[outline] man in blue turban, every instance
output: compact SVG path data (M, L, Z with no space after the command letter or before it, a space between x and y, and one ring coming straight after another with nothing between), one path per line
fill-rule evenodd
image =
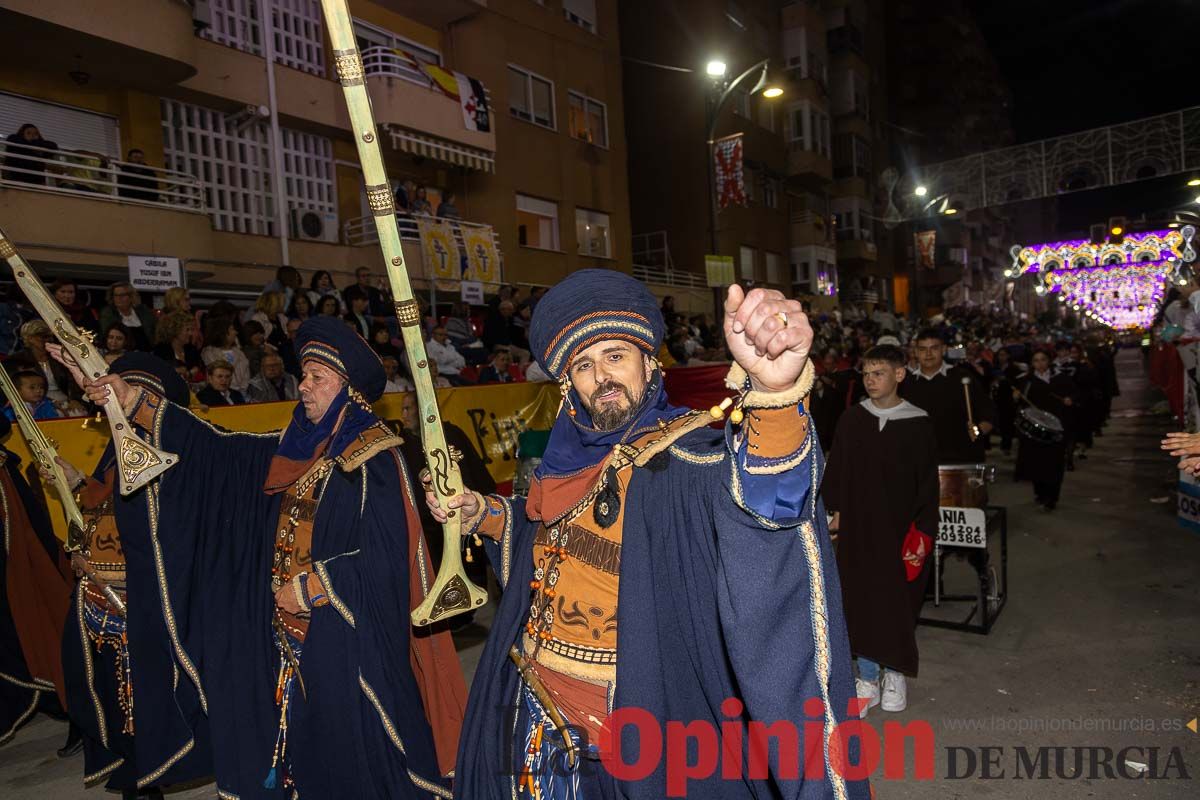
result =
M430 572L410 484L395 436L370 410L386 384L382 364L366 342L337 318L317 317L303 323L294 342L302 369L301 400L286 431L263 434L233 433L214 426L155 393L110 375L86 386L89 397L101 403L111 390L152 445L180 455L180 462L145 491L142 512L150 521L163 615L172 636L180 683L196 690L213 732L213 761L219 794L239 798L446 798L466 690L448 632L413 631L408 614L424 597Z
M692 411L669 404L656 359L665 328L658 306L643 284L620 272L583 269L545 294L532 318L530 342L540 366L560 383L563 401L527 499L465 493L445 503L462 511L465 533L482 536L505 591L472 687L459 757L455 796L469 800L496 800L524 795L555 800L691 796L711 798L867 798L867 782L846 778L847 754L834 730L853 713L851 667L837 572L818 494L823 461L804 404L814 376L808 357L813 335L799 303L773 291L729 288L724 321L725 342L735 360L726 382L739 398L723 431L710 427L723 411ZM426 500L439 521L447 514L428 491Z

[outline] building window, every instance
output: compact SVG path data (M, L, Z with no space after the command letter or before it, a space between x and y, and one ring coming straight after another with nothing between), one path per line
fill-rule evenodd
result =
M216 230L277 236L275 204L270 164L268 127L261 124L244 124L236 118L223 112L163 98L161 107L165 167L188 173L203 181L207 204ZM283 166L287 208L312 210L335 215L337 207L331 139L284 128L282 132Z
M517 208L518 238L520 246L549 250L559 250L558 205L553 202L529 196L517 194Z
M871 149L869 143L860 137L853 134L840 134L835 138L834 147L834 178L864 177L870 177L871 167Z
M774 133L776 129L775 124L775 103L764 99L759 102L758 107L758 124L762 127Z
M360 50L368 74L373 74L372 68L378 60L386 60L386 68L382 73L390 77L397 77L427 87L432 87L432 81L420 67L421 63L442 66L441 53L400 36L391 31L356 18L352 21L356 43ZM394 51L400 51L405 55L399 58ZM375 48L383 48L382 52Z
M833 296L837 294L837 280L836 254L828 248L816 246L793 247L790 254L791 267L793 271L794 289L797 293Z
M576 219L576 231L579 255L607 258L611 258L611 240L609 214L577 207L575 215Z
M836 197L833 202L833 210L836 228L836 240L841 241L852 240L873 241L873 231L868 214L862 207L863 202L859 197Z
M515 116L529 122L552 129L556 127L554 108L554 86L552 82L520 67L510 64L508 68L510 89L509 94L510 112Z
M589 32L596 33L596 5L595 0L563 0L563 13L567 20Z
M604 103L574 91L568 91L569 107L569 127L572 136L604 148L608 148L607 129L607 109Z
M743 164L743 187L745 195L749 204L754 205L758 200L759 169Z
M754 248L742 245L739 249L739 276L742 280L749 281L756 281L756 276L755 271L756 251Z
M820 154L827 158L832 158L830 135L830 119L828 114L815 108L807 100L789 106L788 122L790 126L789 138L792 144L792 149L801 149Z
M766 177L763 181L763 205L768 208L777 209L779 206L779 189L780 183L778 179L770 177Z
M783 277L781 273L781 259L780 254L769 251L765 253L766 282L775 285L779 285L783 283Z
M325 76L323 18L320 0L291 0L286 3L274 3L272 10L272 22L275 33L274 47L278 63L321 76ZM209 0L212 24L201 29L200 35L215 42L257 55L263 55L262 22L259 15L260 3L255 0Z

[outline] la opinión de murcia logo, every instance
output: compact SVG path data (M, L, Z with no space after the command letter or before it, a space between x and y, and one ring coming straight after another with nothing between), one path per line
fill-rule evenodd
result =
M729 697L719 707L726 719L716 725L707 720L661 722L648 711L638 707L616 708L604 722L597 745L600 760L581 759L579 769L603 769L620 782L638 782L662 770L668 798L687 797L690 782L713 779L737 781L774 779L779 782L825 780L831 772L850 782L869 779L926 781L974 779L1053 780L1189 780L1190 776L1180 747L1028 746L946 746L946 774L937 776L934 727L926 720L884 721L880 729L858 717L863 701L854 697L848 702L847 719L831 727L827 756L823 747L827 724L825 703L812 697L802 706L806 719L799 724L789 720L766 722L745 719L743 702ZM566 775L570 772L564 759L546 759L540 769ZM585 751L589 743L585 731L572 725L569 733ZM513 736L515 708L508 708L507 736ZM906 740L912 740L912 762L905 761ZM550 731L551 738L561 744L556 732Z

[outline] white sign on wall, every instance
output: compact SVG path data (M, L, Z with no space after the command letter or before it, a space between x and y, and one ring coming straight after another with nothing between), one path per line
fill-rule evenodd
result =
M460 286L461 292L461 300L466 303L473 305L480 305L484 304L484 287L482 282L472 281L462 281Z
M180 259L173 257L147 256L139 256L129 255L128 260L130 278L129 282L138 290L163 292L171 288L184 286L183 273Z

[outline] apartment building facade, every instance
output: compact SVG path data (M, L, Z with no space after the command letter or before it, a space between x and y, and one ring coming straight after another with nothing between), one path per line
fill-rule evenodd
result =
M112 281L127 269L129 255L179 257L194 294L254 293L284 263L306 270L330 269L341 286L361 264L383 273L341 88L337 82L319 0L110 0L94 5L3 0L0 21L13 45L0 56L0 130L6 135L31 122L58 151L27 147L17 153L27 168L0 172L0 224L43 272ZM411 200L421 186L433 211L452 195L461 230L490 225L503 262L503 282L550 285L572 270L590 266L627 267L631 243L616 0L438 0L351 0L350 6L389 176L395 190ZM408 267L418 286L428 286L416 217L399 217ZM145 164L129 163L132 148L143 150ZM486 98L486 117L471 99ZM457 294L454 280L438 287Z
M732 76L762 59L768 59L770 83L784 89L776 100L736 90L717 120L716 138L742 133L747 205L723 208L718 215L718 255L733 257L739 281L780 288L826 307L836 303L848 279L861 297L862 275L890 275L890 260L880 257L876 244L876 167L885 161L888 149L871 109L884 110L882 36L869 48L863 37L874 20L864 0L699 0L647 0L622 11L622 45L626 58L625 97L629 126L632 219L635 236L634 260L690 275L704 272L704 257L710 250L705 125L711 86L703 71L710 58L724 59ZM638 246L651 241L659 248Z

